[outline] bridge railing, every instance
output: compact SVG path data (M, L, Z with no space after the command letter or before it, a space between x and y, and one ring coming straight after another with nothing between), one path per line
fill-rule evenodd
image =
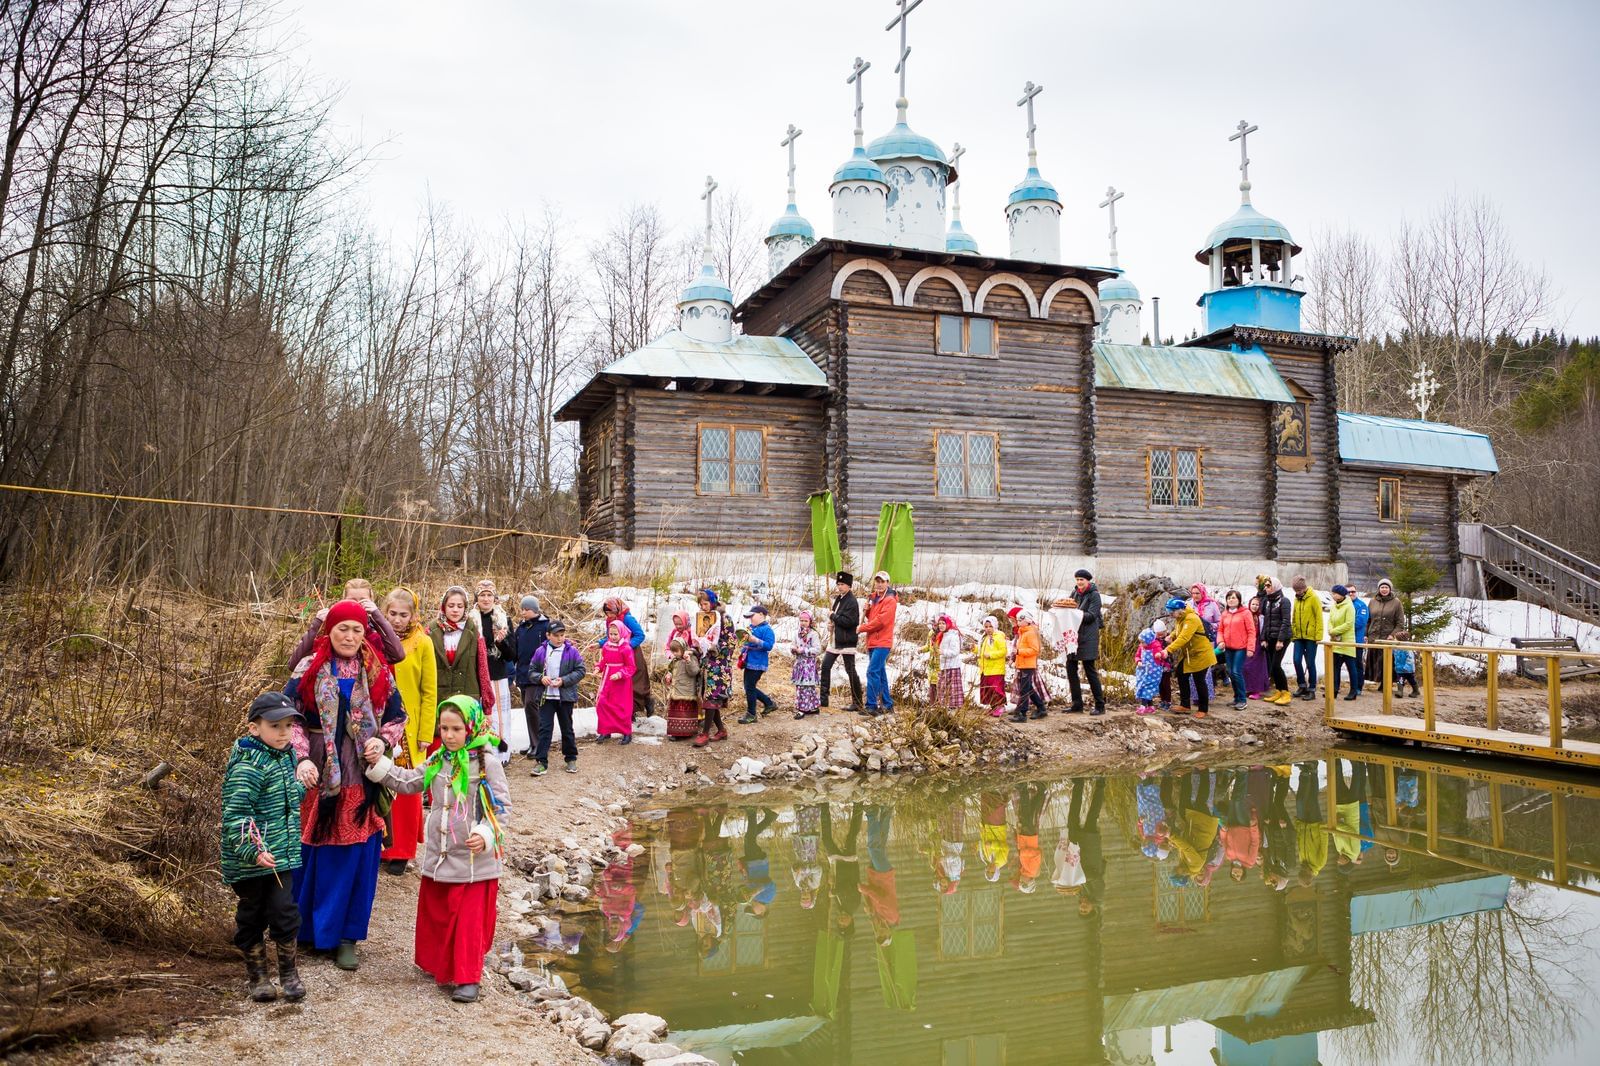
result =
M1487 729L1500 730L1500 664L1502 657L1543 659L1547 661L1546 699L1547 703L1546 731L1551 749L1563 747L1562 716L1563 688L1560 663L1576 659L1590 665L1600 659L1600 653L1575 650L1496 648L1471 645L1430 644L1398 641L1339 644L1331 641L1321 641L1322 657L1327 680L1325 686L1325 720L1331 725L1338 716L1334 686L1335 646L1363 651L1374 649L1382 651L1381 714L1394 715L1394 650L1406 650L1414 655L1416 682L1421 694L1423 723L1425 732L1434 732L1437 712L1435 669L1437 655L1484 659ZM1363 688L1371 680L1363 676Z

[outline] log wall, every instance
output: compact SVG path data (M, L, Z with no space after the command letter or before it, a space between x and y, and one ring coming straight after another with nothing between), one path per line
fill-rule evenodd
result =
M1299 385L1312 396L1307 427L1311 463L1307 471L1276 470L1276 557L1301 561L1330 561L1338 556L1337 525L1331 518L1338 508L1338 436L1332 358L1320 352L1269 350L1267 354L1282 377Z
M614 402L607 404L594 414L581 420L579 428L580 451L576 480L579 513L584 534L593 539L605 541L618 540L617 511L617 488L621 485L624 471L620 458L617 410ZM600 445L602 437L608 433L612 435L612 495L606 499L598 499Z
M1378 515L1378 479L1395 476L1401 481L1400 503L1403 520L1420 534L1419 545L1442 571L1441 589L1453 593L1456 589L1456 565L1460 556L1455 536L1453 479L1449 475L1346 467L1341 470L1341 505L1342 557L1362 593L1374 593L1377 581L1388 574L1390 553L1400 522L1380 522Z

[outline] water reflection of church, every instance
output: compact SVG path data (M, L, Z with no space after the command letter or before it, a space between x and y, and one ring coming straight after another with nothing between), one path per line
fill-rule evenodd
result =
M1327 834L1320 866L1291 866L1288 886L1277 891L1253 868L1237 883L1214 854L1184 852L1189 811L1226 805L1232 771L1172 774L1137 785L1130 779L1054 783L1038 808L1037 835L1019 814L1027 785L1006 789L1009 827L997 857L992 793L978 788L897 798L896 808L844 802L788 808L762 842L777 891L765 919L736 904L723 908L717 937L696 937L705 926L684 913L700 882L738 873L746 810L734 805L711 815L721 829L705 851L683 829L702 812L672 812L637 863L631 888L646 915L620 952L598 955L580 975L587 995L603 1007L650 1011L670 1019L677 1042L724 1062L997 1064L1085 1062L1148 1063L1171 1027L1201 1020L1214 1028L1213 1059L1223 1063L1316 1063L1319 1034L1380 1021L1352 981L1352 947L1361 937L1504 907L1513 874L1534 879L1592 876L1597 855L1564 839L1600 840L1592 830L1600 807L1592 796L1550 818L1554 790L1373 758L1341 764L1341 792L1329 795L1326 766L1300 764L1292 784L1313 781L1310 804L1288 791L1301 857L1315 858L1317 833ZM1063 833L1082 848L1081 874L1052 863ZM1260 767L1248 787L1266 811L1273 781ZM1156 833L1145 799L1160 800L1172 835ZM1371 794L1354 803L1350 785L1363 773ZM800 887L817 883L814 906L802 907ZM1027 851L1038 864L1030 892ZM885 864L894 899L885 908ZM984 863L1003 861L994 881Z

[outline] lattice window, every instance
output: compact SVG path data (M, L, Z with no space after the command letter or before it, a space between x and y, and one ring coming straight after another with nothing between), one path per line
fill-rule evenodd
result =
M1209 922L1209 888L1191 883L1182 886L1172 883L1169 869L1157 866L1154 871L1155 881L1155 917L1158 930L1162 932L1190 932L1195 926Z
M710 955L699 962L699 970L701 974L740 972L760 969L766 966L766 920L749 913L742 907L725 907L723 911L724 935Z
M938 431L935 435L936 473L936 490L939 497L995 499L999 492L998 439L996 434L977 432Z
M702 494L762 495L766 489L765 464L765 430L760 427L701 424L698 429L698 472L697 491Z
M941 354L964 355L976 357L994 357L997 350L997 327L994 319L959 315L943 314L936 317L936 351Z
M942 1043L942 1066L1003 1066L1006 1060L1005 1036L1001 1033L946 1038Z
M966 958L998 957L1003 951L1003 912L1001 891L997 885L964 891L940 897L940 953L943 958Z
M1149 504L1153 507L1201 507L1204 501L1202 453L1193 449L1151 449L1146 457L1149 482Z

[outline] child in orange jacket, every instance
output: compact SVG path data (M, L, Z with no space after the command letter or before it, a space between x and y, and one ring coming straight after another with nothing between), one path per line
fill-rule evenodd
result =
M1020 608L1014 616L1018 699L1015 711L1011 717L1013 722L1022 722L1029 718L1029 703L1036 706L1031 718L1041 719L1047 715L1047 707L1035 684L1041 646L1041 641L1037 623L1031 611Z

